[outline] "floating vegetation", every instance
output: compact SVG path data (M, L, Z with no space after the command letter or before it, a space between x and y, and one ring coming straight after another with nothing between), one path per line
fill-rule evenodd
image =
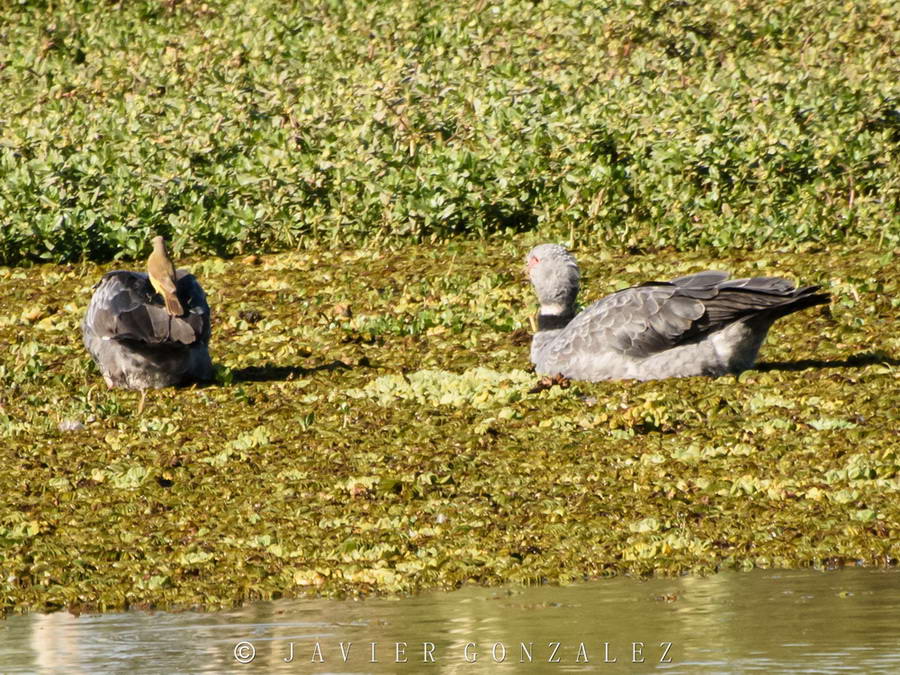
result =
M759 367L735 377L647 382L544 382L529 372L527 324L535 299L518 270L533 236L502 242L455 242L447 249L411 245L401 250L319 250L228 260L181 261L204 283L213 311L214 385L150 391L143 416L137 416L138 392L107 389L80 341L79 325L93 284L108 267L86 264L0 271L0 519L0 588L3 611L145 607L223 607L265 597L404 593L469 584L564 582L615 574L675 574L751 567L894 563L900 526L900 425L896 394L900 378L900 274L894 257L874 248L738 253L725 261L719 251L632 256L606 249L577 251L585 269L585 300L649 279L664 279L711 267L743 275L780 275L822 285L834 295L832 306L778 322L763 347Z
M467 405L477 408L484 408L512 403L521 399L535 380L534 376L525 371L498 372L484 367L477 367L458 374L441 370L423 370L407 374L381 376L359 389L342 391L341 395L353 398L370 398L383 405L390 405L399 401L412 401L431 406L462 406Z

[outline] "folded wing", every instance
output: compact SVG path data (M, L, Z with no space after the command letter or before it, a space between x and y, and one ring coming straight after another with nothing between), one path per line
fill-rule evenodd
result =
M588 307L572 320L550 346L555 359L564 359L570 355L612 349L630 357L641 358L696 340L733 322L752 316L770 322L781 316L806 307L827 302L828 294L816 294L818 287L812 286L798 289L784 279L769 277L729 280L723 272L707 271L666 282L649 282L614 293Z
M210 335L210 313L205 294L194 276L180 269L176 274L176 293L185 311L184 316L174 317L170 315L153 289L146 274L127 271L116 271L105 274L96 287L85 320L85 331L89 330L101 339L140 342L148 345L169 344L191 345L197 343L208 343Z

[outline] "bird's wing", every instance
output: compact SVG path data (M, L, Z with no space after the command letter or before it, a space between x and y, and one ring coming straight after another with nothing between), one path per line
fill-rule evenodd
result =
M617 292L589 306L571 321L553 343L552 348L563 358L566 352L593 352L610 349L635 358L641 358L672 347L686 340L705 312L703 300L684 294L675 284L645 284Z
M567 325L549 347L556 358L563 359L578 353L597 352L610 349L631 357L642 358L685 342L705 332L705 301L715 297L718 287L727 277L726 273L709 271L676 279L671 282L649 282L614 293L587 307Z
M195 276L180 268L176 273L176 294L185 311L185 316L181 319L190 325L198 339L205 344L209 342L211 331L211 314L205 293Z
M774 277L728 280L728 275L721 272L707 271L666 282L649 282L619 291L589 306L568 324L550 346L558 358L564 358L570 353L611 349L635 358L642 358L697 339L741 318L779 309L794 303L798 293L816 289L797 289L788 281Z
M153 275L153 282L158 289L162 292L169 293L177 293L177 285L168 274L160 273L157 269Z
M706 297L710 291L727 280L729 275L727 273L719 271L705 271L673 279L670 283L675 285L684 291L684 294L689 296L693 293L699 293L701 297ZM650 284L656 284L659 282L650 282Z
M818 289L815 287L798 289L787 280L775 277L755 277L729 280L718 285L714 296L704 301L706 312L703 322L705 331L710 331L749 315L760 314L773 314L767 311L793 305L801 296Z
M84 327L102 339L133 340L149 344L173 343L192 344L200 340L209 341L209 309L202 290L193 275L185 275L184 288L185 300L190 302L190 312L186 318L170 317L163 306L154 302L154 293L146 274L127 271L113 271L104 275L96 286L86 314ZM182 294L181 285L179 281L179 299Z

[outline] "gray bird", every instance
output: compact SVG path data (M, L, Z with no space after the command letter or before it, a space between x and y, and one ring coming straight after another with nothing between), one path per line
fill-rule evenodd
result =
M770 326L780 317L812 306L829 303L829 295L816 286L797 288L782 278L760 277L729 280L726 272L706 271L665 282L648 282L610 294L574 315L580 277L577 263L564 247L545 243L532 249L526 257L527 271L540 302L537 330L532 340L531 359L538 374L561 374L570 379L592 381L620 379L652 380L672 377L719 376L752 368Z
M146 390L212 379L213 370L208 348L211 333L210 312L204 291L194 276L182 269L175 273L175 292L183 310L182 316L172 316L167 310L164 300L155 292L147 274L129 271L113 271L104 275L96 286L82 324L83 340L109 387L141 390L141 413Z

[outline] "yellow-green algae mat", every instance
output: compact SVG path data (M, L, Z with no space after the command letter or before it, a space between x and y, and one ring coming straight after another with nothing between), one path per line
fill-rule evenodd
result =
M582 384L530 393L538 378L528 372L528 316L535 309L531 290L521 275L521 258L531 240L382 250L313 251L227 260L182 260L203 282L214 310L213 356L219 371L213 385L151 392L143 416L136 416L138 392L109 391L81 345L79 326L93 283L114 264L0 269L0 585L3 610L223 607L255 599L317 594L403 593L470 583L562 583L615 574L673 574L733 568L895 564L900 526L900 440L898 418L900 267L891 251L821 248L793 254L765 251L716 258L714 253L628 255L595 249L578 251L585 275L585 301L647 279L664 279L707 268L821 284L833 294L833 304L779 320L762 350L761 367L733 378Z

